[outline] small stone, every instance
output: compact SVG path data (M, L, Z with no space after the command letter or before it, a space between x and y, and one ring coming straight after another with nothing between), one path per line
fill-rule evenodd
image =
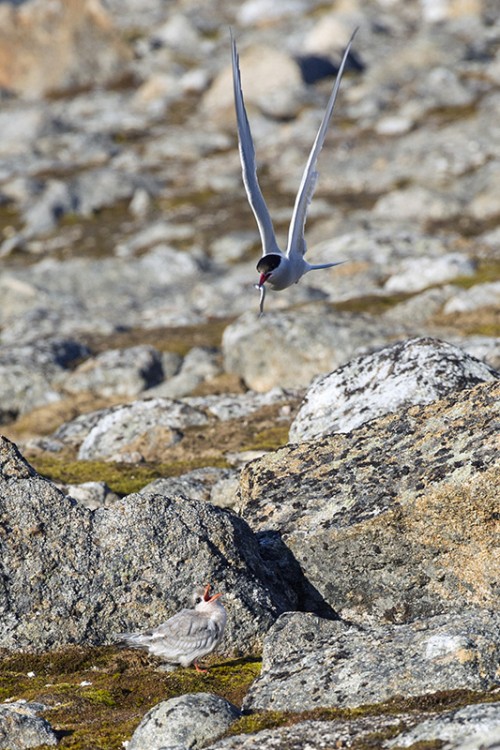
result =
M201 692L193 694L186 694L158 704L147 713L134 733L128 745L128 750L145 750L145 748L200 748L221 736L241 714L237 707L221 697L208 693Z

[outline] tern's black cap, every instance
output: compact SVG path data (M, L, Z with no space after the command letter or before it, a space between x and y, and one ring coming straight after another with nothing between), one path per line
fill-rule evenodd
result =
M258 263L256 267L258 271L262 274L266 274L271 272L275 270L280 264L282 259L282 255L272 253L262 256Z

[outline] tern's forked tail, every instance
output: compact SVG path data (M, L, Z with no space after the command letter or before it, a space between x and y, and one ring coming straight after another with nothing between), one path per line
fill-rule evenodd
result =
M308 264L308 266L307 271L324 269L336 266L344 263L347 261L340 261L336 262L323 264Z

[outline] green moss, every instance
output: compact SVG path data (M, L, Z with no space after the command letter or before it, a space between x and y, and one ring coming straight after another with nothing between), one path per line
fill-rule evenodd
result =
M5 656L0 661L0 688L3 699L23 699L43 702L48 708L43 715L60 735L59 749L64 750L121 750L123 742L129 739L146 712L159 702L187 693L206 691L221 695L240 706L249 686L260 672L260 660L252 658L223 661L212 655L208 674L199 674L192 668L167 672L157 671L159 662L140 652L119 650L114 647L69 647L58 651L41 654L18 653ZM34 672L36 677L28 678L27 672Z
M498 701L498 696L494 691L488 692L478 692L467 690L439 691L425 696L408 697L398 696L384 703L376 704L369 704L351 708L321 708L299 712L273 711L262 711L242 716L239 720L232 725L228 733L230 735L255 732L312 720L319 721L348 720L371 716L396 716L400 714L417 713L434 713L458 708L476 703L493 702ZM380 747L374 741L381 736L379 732L363 737L363 743L359 747ZM388 738L398 733L399 729L392 726L383 731L384 739Z
M152 345L160 351L177 353L183 356L194 347L199 346L218 348L221 344L223 331L234 318L214 318L195 326L164 327L155 329L131 329L106 335L99 335L83 337L82 341L87 344L95 355L110 349L131 347L140 344Z
M243 445L241 449L242 451L257 450L275 450L287 444L288 440L289 424L287 424L268 427L268 428L255 433L255 434L250 442Z
M452 280L452 284L460 287L464 289L468 289L478 284L493 282L500 280L500 260L494 259L489 259L487 260L482 260L477 262L477 266L474 274L470 275L457 277Z
M53 481L71 484L78 484L90 481L104 481L116 494L125 495L137 492L154 479L181 475L196 468L206 467L227 468L228 464L220 455L204 456L197 458L182 460L175 460L170 463L164 463L141 465L132 465L101 461L81 461L71 460L48 454L43 454L30 457L30 462L38 473Z
M384 747L386 742L396 736L405 729L405 725L402 723L397 724L393 724L378 731L365 734L352 745L357 750L380 750L380 748Z
M117 705L115 700L108 690L104 689L86 689L83 694L86 700L94 704L101 704L106 706L113 707Z
M367 295L363 297L355 298L336 303L332 306L337 310L354 313L368 313L378 315L387 311L387 310L408 299L413 295L409 294L404 294L385 295Z
M146 712L158 703L183 694L204 691L220 695L240 706L251 684L260 673L261 663L257 658L222 660L213 655L207 663L210 668L208 674L199 674L192 668L168 672L158 671L159 662L140 652L117 649L113 647L69 647L61 650L42 654L20 653L5 655L0 661L0 694L3 699L23 699L42 702L49 708L43 714L60 736L59 750L121 750L123 742L129 739ZM417 697L399 697L382 704L362 706L350 709L324 708L299 713L268 711L243 716L230 728L230 734L251 733L308 720L354 719L369 716L430 713L457 708L471 704L498 700L498 693L455 690ZM385 730L364 736L355 746L356 750L367 750L380 747L384 739L396 735L400 727L392 725ZM431 750L439 745L419 745L414 750ZM35 677L28 677L28 672L35 672Z

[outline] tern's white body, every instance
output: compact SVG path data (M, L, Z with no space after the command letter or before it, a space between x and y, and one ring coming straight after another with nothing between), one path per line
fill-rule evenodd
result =
M307 209L312 198L318 177L316 163L324 141L339 89L346 62L354 36L354 32L345 50L331 95L321 124L308 159L297 195L289 229L287 250L284 254L278 247L271 218L257 179L255 151L243 97L238 56L234 39L231 35L234 96L238 130L239 147L242 169L243 180L249 202L255 216L261 238L263 254L257 266L260 275L258 287L261 293L260 309L262 314L266 282L274 290L282 290L298 282L303 275L312 270L328 268L339 264L333 263L314 265L307 262L304 257L307 249L304 234Z
M150 630L138 633L130 633L122 634L121 638L124 645L134 648L146 649L149 653L160 657L168 662L186 667L193 663L199 672L197 660L211 653L216 647L222 638L227 617L225 609L220 600L220 594L209 597L209 585L205 589L195 590L195 609L183 609L165 622Z

